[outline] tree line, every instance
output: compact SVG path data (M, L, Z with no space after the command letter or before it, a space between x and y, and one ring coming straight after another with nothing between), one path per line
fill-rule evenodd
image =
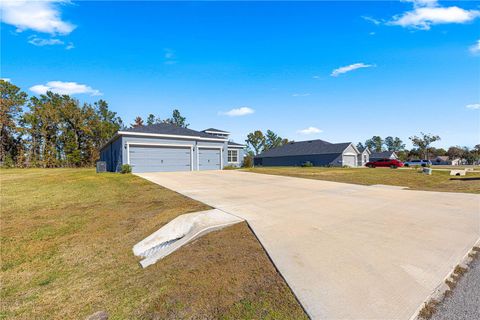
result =
M384 139L379 136L374 136L363 143L358 143L357 148L363 149L368 148L373 152L394 151L402 161L410 159L432 159L439 156L446 156L451 160L460 158L465 160L469 164L473 164L480 160L480 144L475 145L472 149L466 146L452 146L447 149L433 147L432 144L437 141L441 140L440 136L421 132L418 136L415 135L409 138L414 148L406 150L405 145L401 139L397 137L393 137L389 136Z
M267 130L265 134L260 130L256 130L247 135L247 139L245 141L247 145L247 152L250 156L254 156L273 148L279 147L291 141L288 140L288 139L280 137L280 136L271 130Z
M115 132L123 127L123 123L116 113L110 110L107 101L99 100L93 104L80 102L67 95L62 95L49 92L38 97L30 97L17 86L9 82L0 80L0 128L1 136L0 163L7 167L69 167L92 166L99 157L99 148L110 139Z
M144 121L142 117L138 116L134 119L134 123L133 123L129 126L133 127L138 127L146 125L151 125L163 123L166 123L175 125L179 127L187 128L189 125L186 120L186 117L182 116L179 110L178 109L174 109L170 118L162 119L158 117L153 114L149 114L146 119L146 121Z

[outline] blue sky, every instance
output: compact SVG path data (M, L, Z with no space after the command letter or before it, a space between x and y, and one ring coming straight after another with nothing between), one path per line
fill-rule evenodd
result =
M179 108L195 130L213 127L231 131L235 141L243 141L247 133L257 129L271 129L283 136L293 140L322 139L333 142L362 141L374 135L398 136L407 142L409 137L422 131L441 135L442 139L436 146L464 145L471 146L480 143L480 1L438 2L430 0L404 2L369 1L363 2L169 2L53 1L31 2L2 2L1 49L1 75L31 94L37 94L48 89L72 94L81 101L107 100L112 108L129 124L138 115L145 117L150 113L163 117L169 116L173 108Z

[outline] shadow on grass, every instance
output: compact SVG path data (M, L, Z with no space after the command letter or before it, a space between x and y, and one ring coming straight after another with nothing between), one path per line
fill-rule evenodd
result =
M450 178L450 180L454 180L467 181L473 181L480 180L480 177L471 177L467 178Z

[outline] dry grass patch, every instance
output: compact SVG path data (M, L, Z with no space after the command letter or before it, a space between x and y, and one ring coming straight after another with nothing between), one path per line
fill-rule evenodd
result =
M479 179L468 180L452 179L448 171L433 171L433 175L426 175L412 168L399 169L381 168L367 169L369 168L331 168L315 167L311 168L293 167L258 167L243 170L256 173L279 175L347 183L366 185L372 185L379 184L408 187L409 189L420 190L452 192L480 193L480 173L476 172L467 174L467 178L477 178Z
M37 319L78 319L100 310L106 310L112 319L141 318L145 319L204 318L300 318L305 316L295 298L269 261L256 239L244 223L209 235L183 248L151 267L141 269L131 250L133 245L180 214L208 209L205 205L132 175L97 174L91 169L39 169L17 170L0 170L1 196L1 309L0 318Z
M429 319L436 313L437 309L438 306L440 302L434 299L433 299L426 303L425 303L423 307L420 311L419 313L419 317L425 319Z

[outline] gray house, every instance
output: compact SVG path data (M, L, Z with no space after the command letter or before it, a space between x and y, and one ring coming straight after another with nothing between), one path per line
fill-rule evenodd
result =
M106 162L108 171L118 172L123 164L131 164L133 172L188 171L205 170L219 170L228 165L240 166L245 155L245 146L240 144L228 141L230 133L226 131L210 128L202 131L198 131L169 124L162 123L120 130L100 149L100 160Z
M393 151L384 151L382 152L371 152L370 157L370 161L375 161L383 159L396 159L397 161L398 157L397 154Z
M358 163L358 157L360 153L357 149L351 142L343 143L332 143L321 140L309 140L311 141L290 142L282 146L268 150L258 155L254 159L254 164L264 166L299 166L306 162L310 162L315 166L344 166L357 167Z

